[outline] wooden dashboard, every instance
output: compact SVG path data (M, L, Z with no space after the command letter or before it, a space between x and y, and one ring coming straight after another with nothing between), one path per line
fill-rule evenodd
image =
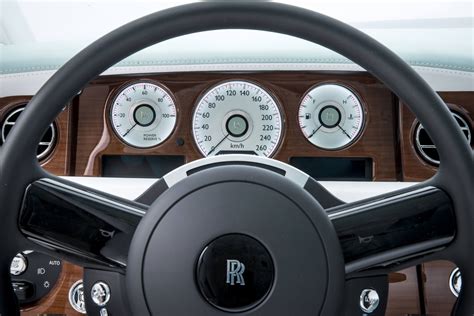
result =
M103 176L102 157L108 155L172 155L183 156L186 163L203 157L194 142L191 128L192 114L197 101L206 90L220 82L228 80L245 80L262 86L278 100L282 109L285 127L282 140L272 158L288 163L292 157L343 157L372 159L371 181L422 181L434 175L437 168L421 158L414 144L414 131L417 125L416 119L407 107L396 96L374 77L364 72L219 72L187 72L124 76L104 76L91 81L64 109L56 120L58 135L55 148L41 163L45 169L57 175L82 176ZM176 127L170 137L160 145L147 149L131 147L120 140L112 130L108 117L112 95L125 84L143 79L157 82L169 89L175 99L178 113ZM323 150L312 145L304 136L298 124L298 108L305 93L312 87L322 83L339 83L351 88L360 98L366 112L366 122L360 138L349 147L339 150ZM448 315L455 301L448 285L448 279L454 265L448 262L432 262L404 270L391 276L387 315L425 314L436 315ZM48 313L73 315L77 313L68 305L67 294L70 286L83 277L81 268L66 263L55 289L36 305L25 307L23 315L34 315ZM474 92L439 92L440 96L453 109L462 114L473 129L474 109ZM0 97L0 123L14 109L27 103L31 96Z
M227 80L246 80L257 83L272 93L282 104L286 128L280 145L273 158L286 162L293 156L367 157L372 158L374 163L374 180L397 180L396 151L398 146L396 131L397 104L391 93L375 79L362 73L345 75L301 73L184 73L182 74L164 74L153 76L122 77L118 76L100 78L92 82L75 101L77 105L77 156L75 162L75 174L97 176L101 174L101 156L122 154L181 155L189 162L203 157L198 150L193 139L191 127L192 114L195 104L202 93L217 83ZM111 95L125 83L136 81L141 79L150 79L160 83L169 89L176 99L178 114L177 124L173 134L162 145L149 149L139 149L128 146L119 140L111 129L107 116ZM342 82L357 91L366 107L367 123L361 139L348 148L337 152L320 150L308 142L303 135L297 123L298 109L302 97L309 88L323 82Z

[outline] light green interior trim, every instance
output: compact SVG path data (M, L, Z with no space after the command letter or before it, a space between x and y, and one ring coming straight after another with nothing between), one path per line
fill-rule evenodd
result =
M323 63L351 63L351 61L327 49L302 40L283 35L258 31L236 30L223 30L194 34L170 40L151 47L129 57L116 65L129 67L138 66L183 65L209 64L270 63L316 64ZM408 29L371 29L366 32L387 46L413 66L420 66L470 72L474 72L474 33L472 28ZM89 43L62 43L40 43L9 45L0 45L0 74L7 74L51 70L56 70Z

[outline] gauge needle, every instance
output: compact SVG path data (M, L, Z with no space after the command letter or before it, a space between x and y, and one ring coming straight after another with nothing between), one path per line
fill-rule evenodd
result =
M350 135L339 125L338 126L345 135L350 139L351 139Z
M316 130L312 130L314 131L307 137L309 139L314 136L317 132L322 126L321 124Z
M207 155L210 155L226 138L227 140L227 137L231 134L227 134L222 140L217 143L217 145L213 146L210 151L209 151Z
M124 137L129 134L132 129L136 126L137 126L137 123L134 124L136 125L134 125L129 129L128 129L124 135L121 136Z

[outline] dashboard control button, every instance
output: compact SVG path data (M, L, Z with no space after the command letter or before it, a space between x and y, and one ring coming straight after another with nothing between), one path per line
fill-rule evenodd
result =
M101 307L106 305L109 301L111 296L110 291L110 287L104 282L100 281L95 283L92 287L91 291L91 295L93 302L97 305Z
M24 290L22 286L19 286L16 292L20 304L22 306L36 302L47 295L54 287L58 279L62 269L62 262L56 258L46 255L36 251L26 250L16 255L11 263L10 270L13 286L16 282L18 286L24 282L31 285L32 290L30 295L23 295Z
M449 285L450 289L454 296L458 297L461 290L462 284L461 272L460 272L459 268L456 267L451 273L449 280Z
M69 302L72 308L76 311L83 314L86 314L85 300L84 295L84 288L83 281L81 280L77 280L71 287L68 294Z
M376 290L372 289L365 289L361 291L360 300L360 306L361 310L365 313L371 313L375 311L379 305L380 301L379 295L378 294Z
M34 288L32 284L28 282L24 281L15 281L17 282L12 282L12 284L14 291L16 295L19 300L26 300L33 296L34 292Z
M22 274L26 271L27 267L27 260L23 254L19 253L14 257L14 258L11 263L10 270L10 274L14 276L17 276Z

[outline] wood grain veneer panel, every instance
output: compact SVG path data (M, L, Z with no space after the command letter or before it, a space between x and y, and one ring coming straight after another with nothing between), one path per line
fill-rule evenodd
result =
M405 275L406 279L399 282L391 282L389 285L389 294L386 311L386 316L399 316L409 314L420 314L420 300L418 288L418 281L415 266L398 272Z
M453 307L456 301L456 297L452 293L449 287L449 278L452 271L455 267L453 263L446 261L434 261L423 264L424 280L425 298L426 310L427 314L435 316L441 316L450 315Z

